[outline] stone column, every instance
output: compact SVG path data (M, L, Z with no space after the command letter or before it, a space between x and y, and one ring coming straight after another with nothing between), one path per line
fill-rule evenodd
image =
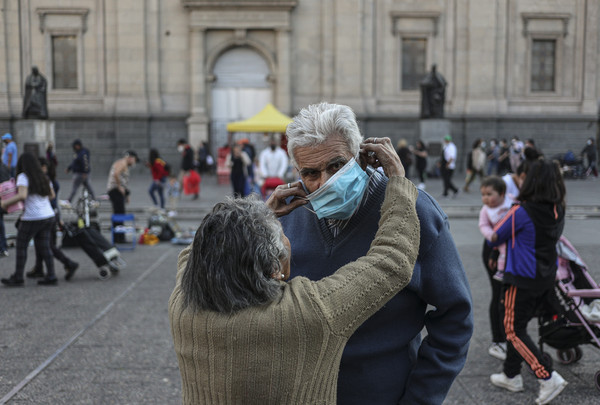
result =
M190 59L191 57L190 72L191 77L190 102L191 114L187 121L188 129L188 141L193 147L197 147L200 143L209 139L208 132L208 119L206 109L206 86L205 57L205 28L193 27L190 30Z
M287 114L291 114L291 76L290 45L290 30L287 28L283 28L276 31L277 49L277 58L278 62L277 71L277 83L275 99L276 107L281 111Z

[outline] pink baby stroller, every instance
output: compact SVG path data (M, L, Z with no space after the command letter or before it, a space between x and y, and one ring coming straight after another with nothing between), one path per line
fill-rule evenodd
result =
M583 355L579 345L590 344L600 350L600 285L596 283L588 272L588 268L577 251L565 237L561 237L556 247L559 259L555 288L556 300L545 309L539 317L539 340L540 350L543 354L543 345L546 344L556 349L557 357L562 364L569 364L579 361ZM594 375L596 388L600 391L600 369Z

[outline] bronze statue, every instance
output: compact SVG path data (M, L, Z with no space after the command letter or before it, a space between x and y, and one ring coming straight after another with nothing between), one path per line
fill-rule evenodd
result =
M48 119L47 101L46 97L47 89L47 81L45 77L39 73L37 66L32 66L31 74L27 76L25 83L25 92L23 108L23 118L28 119Z
M420 83L421 93L422 98L421 103L421 118L425 119L432 118L443 118L444 116L445 88L446 90L447 83L444 78L436 69L435 63L431 68L431 70Z

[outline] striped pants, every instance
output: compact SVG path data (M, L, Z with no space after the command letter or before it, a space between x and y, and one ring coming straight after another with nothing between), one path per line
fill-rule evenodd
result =
M56 279L54 268L54 260L50 246L50 232L54 230L55 216L47 219L31 221L25 220L21 220L18 230L16 241L16 270L14 276L16 280L23 280L24 270L27 258L27 253L29 242L33 237L36 251L42 257L46 265L47 271L46 279Z
M510 343L507 349L507 355L504 365L504 372L507 377L512 378L520 374L521 364L524 359L538 379L545 379L549 378L552 372L551 364L549 364L543 360L540 351L527 332L527 325L532 318L536 316L536 311L547 302L548 294L552 293L552 289L542 291L522 289L512 285L507 285L505 292L505 299L504 303L505 309L504 324L507 341Z

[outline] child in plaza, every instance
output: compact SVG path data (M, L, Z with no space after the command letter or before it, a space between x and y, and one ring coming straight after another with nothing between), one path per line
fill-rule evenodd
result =
M180 184L176 176L170 174L167 187L168 205L168 216L175 216L177 213L177 206L180 195Z
M504 216L509 210L513 203L513 199L506 195L506 184L499 176L489 176L482 181L480 189L483 205L480 211L479 220L479 227L480 231L486 240L490 241L494 232L493 228ZM492 275L493 279L502 282L504 273L506 258L506 244L502 244L490 251L487 260L485 260L486 267L490 267L490 271L493 271ZM484 246L484 251L486 250L487 242Z
M540 159L531 164L521 188L518 201L495 227L490 246L498 246L508 241L506 268L504 277L505 289L504 304L505 308L504 325L507 338L509 343L503 371L490 377L492 384L514 392L523 391L523 382L520 374L521 364L524 359L540 382L539 394L536 400L536 404L546 404L562 392L567 383L557 372L552 369L552 364L542 356L540 351L527 332L527 324L536 314L536 308L545 303L554 291L554 284L557 268L557 253L555 247L564 227L565 204L565 187L560 169L557 163Z
M482 181L480 189L483 204L479 216L479 229L485 239L483 244L482 257L491 285L492 293L489 309L490 322L492 335L492 344L488 350L490 355L501 360L505 360L507 347L503 324L503 308L501 302L502 286L506 257L506 244L502 244L495 248L490 247L486 241L490 241L494 232L493 227L500 221L509 210L514 201L506 195L506 185L502 178L495 176L488 176Z

